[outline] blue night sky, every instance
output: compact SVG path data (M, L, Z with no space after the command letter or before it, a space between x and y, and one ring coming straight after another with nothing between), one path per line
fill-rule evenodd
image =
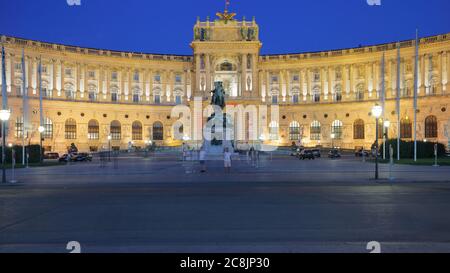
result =
M204 21L208 15L213 19L215 13L224 9L224 0L81 0L82 6L69 6L65 0L0 0L0 34L36 40L96 48L153 53L183 54L188 55L192 54L189 44L193 38L192 29L198 15ZM450 0L381 0L382 6L369 6L365 0L279 0L275 1L263 0L231 0L231 10L238 13L238 20L245 16L250 20L254 15L260 27L260 38L263 43L262 54L291 53L327 50L385 43L400 40L414 39L415 29L419 28L421 37L450 32Z

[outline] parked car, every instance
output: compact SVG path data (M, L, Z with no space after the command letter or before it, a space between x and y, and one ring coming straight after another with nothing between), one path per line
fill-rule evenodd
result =
M312 152L315 157L316 158L320 158L321 157L321 153L319 149L313 149Z
M84 162L88 161L91 162L93 157L92 156L91 154L85 153L81 153L77 154L74 158L73 161L78 162Z
M304 159L314 160L315 158L314 154L312 150L304 150L300 152L299 157L300 160L306 160Z
M60 158L58 153L45 153L43 158L47 160L53 160L58 159Z
M369 157L370 155L369 151L364 150L364 148L360 147L362 148L357 148L355 151L355 156L358 157Z
M328 153L328 157L333 159L340 158L341 158L341 155L339 151L340 150L334 149L332 150Z

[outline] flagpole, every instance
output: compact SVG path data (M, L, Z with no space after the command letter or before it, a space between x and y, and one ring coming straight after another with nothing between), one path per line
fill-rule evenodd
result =
M400 43L398 43L397 48L397 92L396 105L397 111L396 109L397 115L397 160L399 161L401 157L400 156L400 150L401 130L401 125L400 110L401 112L400 106L401 108L400 101L400 93L401 91L400 86L401 80L400 82L401 72L401 62L400 47Z
M25 166L26 162L26 158L25 139L28 133L28 126L27 121L28 123L28 117L27 113L28 109L27 94L28 94L27 90L26 81L26 70L25 61L24 48L22 51L22 92L23 112L23 126L22 147L22 165Z
M2 76L1 74L2 80L2 112L7 111L10 113L8 107L7 88L6 73L6 69L5 52L3 44L2 45L2 53L1 51L2 57L1 55L2 61L1 59L2 65ZM2 166L2 183L6 183L6 156L5 152L6 146L7 131L6 129L7 125L7 121L9 118L7 119L2 117L1 123L2 143L2 156L1 160Z
M42 146L43 138L43 133L45 130L44 126L43 107L43 103L42 84L42 60L40 56L39 63L38 71L39 89L39 104L40 122L39 127L40 147L40 162L43 163L43 157L42 150L43 152Z
M417 160L417 117L418 97L418 68L419 62L418 64L419 44L418 31L416 28L416 32L415 53L415 59L414 80L414 162L418 161Z
M385 108L385 52L383 52L381 64L381 75L382 79L381 84L381 92L380 96L382 111L383 120L384 122ZM384 140L384 123L382 127L383 138ZM378 119L376 124L377 128L376 126L377 129L379 125L379 120ZM385 151L385 143L383 143L383 151ZM385 153L383 153L383 159L385 159ZM379 137L377 134L377 139L379 139Z

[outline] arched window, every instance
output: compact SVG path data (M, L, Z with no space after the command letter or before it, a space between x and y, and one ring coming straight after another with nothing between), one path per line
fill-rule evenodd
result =
M438 137L438 133L437 118L434 116L428 116L425 120L425 138L436 138Z
M88 139L91 140L99 140L99 124L97 120L90 120L88 124Z
M110 135L112 140L121 140L121 123L118 121L112 121L110 125Z
M24 127L23 116L19 116L21 117L17 117L15 127L15 136L18 138L23 138L24 134Z
M289 129L290 140L292 140L296 141L301 140L301 133L300 124L296 121L292 121L294 122L291 122Z
M155 122L153 125L153 140L157 141L161 141L164 140L164 127L162 123L160 122Z
M136 141L141 140L143 139L143 135L142 133L143 131L141 122L137 121L135 121L132 125L132 140Z
M313 140L320 140L321 138L321 125L319 121L314 121L311 123L310 132L310 139Z
M334 139L342 139L343 133L343 125L342 121L336 120L332 123L331 133L334 134Z
M277 122L276 121L272 121L269 125L269 139L272 140L278 140L279 138L279 126Z
M65 139L72 140L77 138L77 125L75 120L73 119L67 119L65 123Z
M354 139L365 139L365 125L363 120L361 119L359 119L354 122Z
M53 139L53 123L51 119L45 117L43 126L44 128L44 132L42 134L42 138L47 139Z
M400 134L401 138L412 138L412 123L410 119L408 118L406 118L401 120L400 129Z

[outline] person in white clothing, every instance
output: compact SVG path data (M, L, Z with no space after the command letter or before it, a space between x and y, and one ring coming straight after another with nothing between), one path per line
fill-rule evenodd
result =
M225 170L226 172L230 172L231 170L231 159L232 155L228 148L225 148L224 155L224 164Z

